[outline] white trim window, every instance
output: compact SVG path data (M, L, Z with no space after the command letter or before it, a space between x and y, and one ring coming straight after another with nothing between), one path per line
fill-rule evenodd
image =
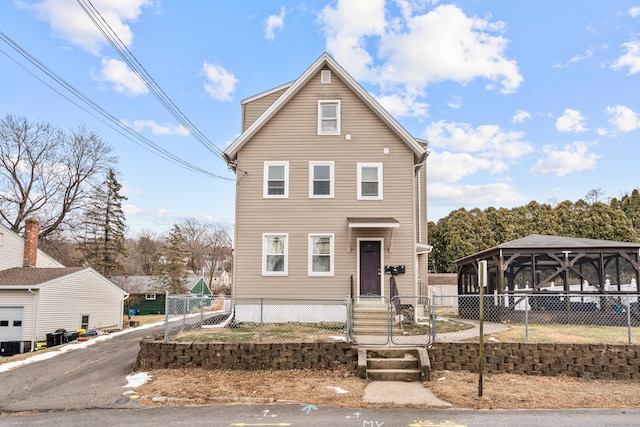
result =
M84 329L85 331L89 329L89 321L90 315L81 315L81 322L80 329Z
M358 183L357 196L358 200L383 200L383 163L358 163L357 168L357 179Z
M318 103L318 135L340 135L340 100L320 100Z
M326 84L331 83L331 70L327 69L323 69L322 71L321 69L321 82L322 84Z
M289 161L264 161L264 173L263 196L265 198L288 198L289 176Z
M309 164L309 198L334 198L334 161L311 161Z
M262 257L262 276L287 276L288 260L288 234L272 234L267 233L263 234Z
M156 299L156 294L146 294L145 296L145 300L150 301L156 300L157 298Z
M308 273L309 276L334 276L334 234L309 234L309 250Z

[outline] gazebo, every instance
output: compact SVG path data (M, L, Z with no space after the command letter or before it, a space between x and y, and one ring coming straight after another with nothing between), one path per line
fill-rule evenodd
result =
M461 296L479 294L478 277L478 261L487 260L488 284L484 291L489 305L495 307L492 313L501 320L519 308L525 296L531 296L529 310L534 311L560 312L608 311L620 310L624 302L632 302L632 311L638 311L638 283L640 279L640 243L623 242L533 234L456 260L458 292ZM477 307L468 317L474 317ZM578 293L581 297L569 297ZM504 298L497 297L505 294Z

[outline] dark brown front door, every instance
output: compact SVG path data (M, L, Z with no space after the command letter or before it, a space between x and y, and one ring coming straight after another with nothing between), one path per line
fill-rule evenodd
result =
M359 245L360 259L360 295L381 295L381 241L360 241Z

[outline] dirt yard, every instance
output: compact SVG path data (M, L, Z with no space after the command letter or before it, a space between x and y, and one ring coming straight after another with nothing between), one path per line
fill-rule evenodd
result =
M225 371L193 369L189 370L161 370L149 372L153 380L137 388L141 403L148 405L172 405L226 403L268 403L285 401L345 407L391 407L393 404L363 404L362 399L367 382L356 377L346 370L322 371ZM579 379L564 377L548 377L526 376L510 374L484 375L483 396L478 398L478 374L465 372L437 371L432 373L432 381L424 383L438 397L453 404L454 407L483 409L515 409L592 408L640 408L640 381L612 381Z

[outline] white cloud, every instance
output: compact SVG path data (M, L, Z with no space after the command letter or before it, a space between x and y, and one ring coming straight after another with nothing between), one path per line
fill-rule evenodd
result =
M492 205L508 203L516 203L525 199L510 183L495 183L480 185L455 185L436 183L428 185L429 203L435 205L473 206L486 205Z
M634 18L640 16L640 7L636 6L637 7L631 7L629 11L629 15Z
M598 128L597 130L597 134L600 136L604 136L608 135L608 133L607 129L603 128Z
M579 111L568 108L564 110L564 114L556 120L556 129L560 132L577 132L575 133L585 132L586 130L584 123L584 118Z
M36 12L38 19L48 22L56 36L72 43L95 55L99 54L101 47L108 42L76 1L62 0L42 0L32 3L20 2L19 5ZM130 0L124 1L102 0L92 0L92 3L116 33L122 42L127 46L131 45L134 36L127 22L136 22L143 8L152 5L152 0Z
M426 116L428 113L428 104L417 100L416 94L403 96L399 94L391 94L377 97L377 100L392 116Z
M572 173L584 170L595 168L598 155L588 152L587 144L583 142L577 141L557 151L555 146L544 146L545 157L539 159L535 166L529 171L533 175L554 175L560 177Z
M627 53L621 56L610 68L615 69L620 69L625 67L629 67L628 75L631 75L640 72L640 41L630 41L622 44L622 48L626 49Z
M383 91L397 91L408 94L418 91L424 93L427 86L434 83L450 80L465 84L481 77L497 84L486 87L499 87L502 93L511 93L517 90L523 80L515 60L508 59L505 52L509 41L502 36L506 26L502 21L491 22L487 19L467 16L462 9L454 5L441 5L421 15L420 11L433 2L410 3L403 0L398 3L403 15L387 22L384 0L374 0L366 2L352 2L345 0L338 0L336 7L326 6L319 15L326 38L327 49L356 79L379 84ZM366 47L378 46L378 50L370 54Z
M629 132L634 130L640 128L640 119L637 113L625 106L619 105L617 106L611 106L607 107L606 112L611 116L610 122L615 126L618 131L625 132Z
M575 55L572 57L570 59L567 63L559 63L554 65L554 68L565 68L570 64L576 63L590 58L596 53L596 49L592 47L591 47L586 50L584 54L579 54Z
M112 86L117 92L130 96L134 96L147 94L149 91L147 87L137 74L130 70L125 62L114 59L105 58L101 60L102 69L97 73L92 73L92 78L97 81L102 82L106 82Z
M500 35L492 35L504 31L504 24L500 22L494 23L475 17L468 17L459 7L452 5L442 5L423 15L415 16L407 22L407 30L403 32L387 33L381 43L380 56L387 60L381 71L381 75L384 79L410 85L423 86L440 81L451 80L464 84L477 78L484 78L501 83L503 93L515 92L523 80L515 61L507 59L504 55L508 42Z
M175 126L167 124L161 125L152 120L137 120L133 122L133 127L136 131L141 132L147 128L151 130L154 135L167 135L188 136L190 133L188 129L181 125L175 125Z
M530 113L526 111L522 110L518 110L513 117L512 120L513 123L523 123L526 119L530 119L532 117Z
M453 109L457 109L461 108L462 104L462 99L460 96L454 95L447 102L447 106Z
M238 82L233 73L227 71L223 67L205 62L203 65L203 69L207 80L204 85L206 92L214 99L221 101L230 101L236 85Z
M327 6L322 10L319 16L319 21L324 25L323 29L326 37L327 50L333 53L334 57L358 80L375 80L375 74L368 68L373 64L373 60L367 51L366 46L367 38L384 35L385 29L387 24L385 18L385 0L352 1L344 0L338 0L335 8Z
M276 29L282 29L284 26L285 8L283 5L280 10L280 15L270 15L265 21L265 38L272 41L274 40L275 35L274 33Z
M524 133L513 131L506 132L496 125L482 125L474 129L467 123L446 122L442 120L431 124L427 128L426 133L431 145L456 151L480 153L484 157L515 159L533 151L531 144L522 140Z
M225 222L218 218L214 217L208 214L203 214L191 212L184 212L163 208L152 208L142 207L132 203L122 205L125 213L129 227L128 234L135 235L144 230L150 230L157 233L162 233L166 232L175 224L189 218L194 218L204 223Z
M507 167L501 162L495 162L488 159L474 157L470 154L466 153L454 153L446 152L432 152L427 159L427 171L429 183L447 182L456 182L467 176L480 171L501 172Z

